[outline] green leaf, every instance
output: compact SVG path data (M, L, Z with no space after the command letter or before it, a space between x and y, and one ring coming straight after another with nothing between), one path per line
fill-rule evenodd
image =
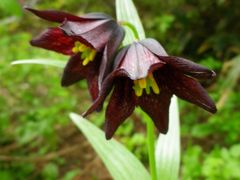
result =
M171 101L172 101L170 106L169 129L168 133L166 135L160 134L157 143L155 153L156 160L157 176L159 180L161 179L174 180L178 179L179 174L180 162L180 134L179 115L177 103L177 98L174 96Z
M136 157L121 144L117 142L117 141L113 139L108 141L105 139L104 132L91 123L89 121L74 113L71 113L70 116L72 120L83 133L91 144L97 153L103 161L110 173L115 180L150 180L150 176L146 169Z
M64 68L66 64L67 63L59 60L43 59L27 59L25 60L20 60L14 61L10 64L12 65L27 64L35 64L46 65L53 66L61 68Z

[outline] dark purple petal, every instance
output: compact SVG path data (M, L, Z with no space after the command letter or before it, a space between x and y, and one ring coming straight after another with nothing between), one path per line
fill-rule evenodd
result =
M75 54L77 55L72 56L65 67L61 82L62 86L69 86L85 78L87 79L89 90L93 100L95 100L98 96L99 87L98 86L98 75L99 59L98 54L94 61L89 63L87 66L83 66L82 64L82 60L80 56L80 54Z
M90 13L79 16L84 19L91 20L95 20L108 19L112 19L112 17L106 14L98 12L93 12L95 13Z
M103 56L101 62L100 70L101 69L99 76L99 83L101 84L103 80L106 76L111 71L113 64L114 56L124 37L124 32L123 28L116 26L116 28L113 32L111 36L104 49Z
M161 79L162 83L166 84L172 92L174 94L183 99L199 106L208 111L212 113L214 113L217 111L214 103L210 97L209 98L208 94L198 81L179 72L175 71L171 68L165 68L164 71L162 67L161 71L157 71L158 75L156 76Z
M147 48L153 53L159 57L160 59L161 60L165 62L172 67L183 72L184 73L192 76L196 78L202 78L206 79L211 78L215 76L215 73L212 71L208 69L193 62L183 58L171 56L168 56L168 55L165 50L159 42L153 39L148 38L139 42L140 43Z
M123 47L118 53L115 58L114 61L113 69L117 69L115 68L119 67L120 64L125 57L126 54L130 46L130 45Z
M133 43L129 48L124 58L119 65L118 69L122 69L128 73L130 79L134 80L144 78L148 75L149 71L152 71L157 68L162 67L165 63L163 62L149 50L139 43Z
M88 76L87 79L88 87L92 100L95 101L98 97L99 93L98 78L98 73L93 74L92 76ZM99 110L103 107L100 107L96 110Z
M96 20L110 18L110 17L101 13L93 13L84 15L79 17L66 12L51 10L38 10L27 7L25 7L25 9L31 12L37 16L41 18L49 21L61 23L65 21L65 20L72 21L79 21L77 22L92 20Z
M65 66L61 82L62 87L63 86L69 86L75 83L80 80L84 79L86 76L86 71L85 66L82 65L82 61L80 55L81 54L77 54L73 56L69 59L69 60L66 66Z
M166 134L168 130L169 118L169 108L172 95L172 93L168 90L165 88L161 88L161 91L159 95L152 93L149 95L147 95L145 94L138 99L138 103L143 110L150 116L160 133Z
M118 78L115 82L115 87L114 89L108 105L107 107L106 114L105 130L106 134L106 139L111 139L113 135L119 126L123 123L125 119L131 115L135 107L136 97L133 90L132 89L132 81L127 78Z
M44 31L31 41L31 45L46 49L54 51L68 55L73 55L72 49L74 45L74 40L70 37L64 34L64 33L61 29L57 28L50 28Z
M127 74L123 71L119 70L115 70L117 71L114 71L105 78L102 84L102 88L100 90L98 98L96 99L88 110L81 115L84 117L85 117L95 111L101 108L102 105L104 101L108 95L111 91L113 87L114 80L118 77L127 77Z
M168 56L167 52L165 50L161 44L157 41L154 39L149 38L145 39L139 42L141 44L146 48L150 50L153 53L158 56Z
M172 67L186 74L199 79L207 79L215 77L215 72L206 68L191 61L180 57L168 56L160 56L159 58L163 61L165 62Z
M102 51L111 36L113 30L118 26L115 21L106 19L108 20L91 21L85 22L78 22L66 21L62 24L60 28L68 35L77 38L84 43L97 50L98 51Z

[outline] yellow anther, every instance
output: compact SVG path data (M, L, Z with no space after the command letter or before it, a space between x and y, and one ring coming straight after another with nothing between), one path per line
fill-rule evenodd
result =
M150 74L149 77L150 82L150 86L151 86L153 91L155 94L159 94L160 92L160 90L152 74Z
M143 79L139 79L138 82L138 83L141 89L142 87L142 89L146 88L147 84L146 79L144 77Z
M78 47L82 44L78 41L77 41L74 43L75 47Z
M154 81L156 80L154 80L151 87L152 87L153 91L155 94L159 94L160 92L160 90L156 82Z
M89 58L85 58L82 63L84 67L85 66L90 62L90 59Z
M73 53L78 53L79 52L77 47L73 47L72 50Z
M147 85L145 89L147 94L149 95L151 90L150 87L151 89L150 85L149 78L147 78Z
M78 41L77 40L74 44L74 47L72 48L72 52L76 54L77 53L81 53L81 57L83 66L85 66L90 62L94 60L97 53L96 50L93 49Z
M89 49L91 48L89 48L83 44L82 44L77 48L79 48L79 52L83 52Z
M150 74L145 78L137 80L134 81L134 85L133 88L137 97L142 96L143 92L144 88L146 92L148 94L150 94L151 90L152 89L155 94L159 94L160 92L160 90L152 74Z
M137 85L133 87L135 91L136 96L140 97L142 95L143 91L143 89L141 88Z
M89 57L89 58L91 61L94 60L97 52L95 50L91 50Z

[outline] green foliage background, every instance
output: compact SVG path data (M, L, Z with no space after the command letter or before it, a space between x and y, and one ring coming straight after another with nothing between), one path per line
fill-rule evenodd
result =
M46 27L54 25L41 20L22 10L20 5L14 0L8 1L0 1L0 48L1 52L0 61L0 179L24 179L28 178L37 179L54 179L58 178L69 179L78 176L83 177L86 164L81 158L91 152L77 152L79 161L74 161L68 157L68 153L60 156L58 151L81 144L84 140L68 119L68 113L72 111L82 113L90 104L85 82L81 82L69 88L60 88L61 69L36 65L10 66L11 61L18 59L43 58L58 59L66 61L68 57L29 46L28 41ZM173 55L186 57L213 69L217 72L217 78L212 82L203 83L217 104L219 110L217 114L211 115L196 107L180 100L181 124L182 158L181 175L182 179L207 179L211 180L224 179L240 179L240 96L239 92L240 60L240 26L238 22L240 18L240 1L232 0L217 0L213 1L201 0L192 1L188 0L166 0L162 1L134 0L143 22L148 37L152 37L158 39L168 52ZM101 11L114 15L114 0L71 0L67 1L59 0L52 1L48 0L36 1L27 1L19 1L25 4L44 9L58 9L80 14L95 11ZM118 139L122 142L144 162L147 163L147 154L145 134L145 127L137 111L117 132ZM105 119L103 113L95 113L89 118L101 128ZM76 141L72 141L72 136L79 137ZM91 173L87 175L94 177L98 174ZM52 156L48 159L49 154L57 154Z

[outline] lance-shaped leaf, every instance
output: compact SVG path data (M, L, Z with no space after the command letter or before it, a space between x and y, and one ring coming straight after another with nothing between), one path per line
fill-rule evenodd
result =
M113 178L113 179L118 180L150 180L150 176L145 168L133 154L129 151L121 144L114 140L106 141L104 134L100 129L87 120L76 114L72 113L71 112L70 116L73 121L77 126L81 130L93 147L103 161Z
M157 143L155 151L156 163L157 174L158 180L166 179L169 180L174 180L178 179L179 174L180 162L180 141L179 118L179 114L177 106L177 99L175 96L172 98L172 102L170 108L170 115L169 130L167 134L165 135L160 134Z

